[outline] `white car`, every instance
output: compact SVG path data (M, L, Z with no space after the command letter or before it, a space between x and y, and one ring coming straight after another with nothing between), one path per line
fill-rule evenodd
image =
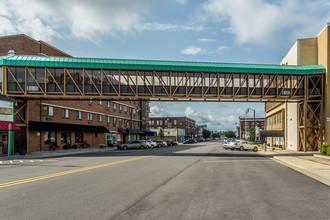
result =
M230 145L232 150L239 149L237 150L244 151L251 150L255 152L259 151L258 150L258 149L257 145L250 143L246 141L240 141L233 145Z
M223 146L223 148L227 150L228 148L229 150L228 143L230 143L226 140L225 139Z
M239 143L241 142L237 141L233 141L235 140L228 142L228 149L230 149L232 150L239 149L237 148Z

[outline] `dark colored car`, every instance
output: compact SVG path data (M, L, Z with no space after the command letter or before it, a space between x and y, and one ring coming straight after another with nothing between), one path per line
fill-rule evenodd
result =
M183 144L190 144L195 143L194 139L189 139L185 141L184 140Z
M168 140L166 141L168 146L173 146L174 144L175 143L171 140Z

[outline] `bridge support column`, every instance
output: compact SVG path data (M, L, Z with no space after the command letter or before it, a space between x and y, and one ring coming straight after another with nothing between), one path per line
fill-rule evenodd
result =
M318 151L320 146L323 142L323 126L324 128L323 121L323 100L306 100L299 103L298 108L298 150L306 152L307 151Z

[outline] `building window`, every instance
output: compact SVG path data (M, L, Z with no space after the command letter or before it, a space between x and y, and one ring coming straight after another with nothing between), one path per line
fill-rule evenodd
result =
M161 127L163 123L162 124L162 119L160 122Z
M114 110L112 111L116 112L116 103L113 103L113 108Z
M102 122L102 115L98 115L98 122Z
M44 143L46 144L50 144L56 142L56 134L58 133L54 132L45 132L44 135Z
M77 111L76 114L76 118L77 120L81 120L82 118L82 112L81 111Z
M62 117L65 118L67 118L68 120L69 116L69 109L63 109L62 113Z
M75 132L75 143L82 143L83 141L83 132Z
M106 107L109 109L110 109L110 101L107 101Z
M88 106L92 106L93 101L91 100L89 101L88 102Z
M121 113L122 109L122 105L119 104L119 113Z
M119 126L122 126L122 119L119 118L118 120Z
M71 132L61 132L61 144L67 144L71 145Z
M109 125L110 121L110 116L107 116L107 122Z
M49 117L53 117L54 115L54 107L50 106L48 106L48 110L47 114Z
M93 114L92 113L88 113L87 118L88 121L92 121L93 119Z
M100 101L102 100L98 101L98 105L102 105L102 101Z
M174 125L178 124L177 123L176 119L175 121L174 119Z
M117 119L118 118L113 118L113 126L116 127Z
M128 107L124 106L124 113L127 114L127 108Z

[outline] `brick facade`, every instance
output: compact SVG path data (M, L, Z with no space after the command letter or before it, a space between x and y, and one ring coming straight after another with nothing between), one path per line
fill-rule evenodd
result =
M38 41L23 34L19 35L16 35L0 37L0 54L1 56L8 55L8 51L10 50L14 50L17 55L38 55L40 52L49 56L56 56L71 57L70 55L46 43L42 41Z
M184 129L185 131L185 137L188 138L192 138L196 137L197 132L196 127L197 129L195 120L192 119L187 117L151 117L150 120L149 125L150 129L156 129L160 127L166 129L175 128L180 129Z

